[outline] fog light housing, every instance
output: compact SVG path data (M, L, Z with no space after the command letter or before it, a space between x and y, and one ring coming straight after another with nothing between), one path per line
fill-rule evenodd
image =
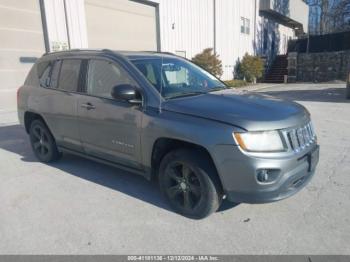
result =
M270 183L276 180L280 173L280 170L276 169L258 169L256 175L257 181L260 183Z
M269 178L268 170L264 169L262 169L258 171L257 174L257 179L259 182L264 183L268 182Z

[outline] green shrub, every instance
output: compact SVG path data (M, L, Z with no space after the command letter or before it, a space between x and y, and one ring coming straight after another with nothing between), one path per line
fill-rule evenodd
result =
M264 68L264 64L263 60L259 57L257 56L253 56L246 54L243 58L239 66L240 72L246 81L256 83L257 79L262 77L263 76Z
M235 88L247 86L248 84L249 83L243 80L227 80L229 81L224 81L225 84L230 87L235 87Z
M213 49L211 48L206 48L200 53L196 55L192 58L192 62L193 62L207 71L219 78L220 78L223 73L222 67L222 63L217 54L213 53Z

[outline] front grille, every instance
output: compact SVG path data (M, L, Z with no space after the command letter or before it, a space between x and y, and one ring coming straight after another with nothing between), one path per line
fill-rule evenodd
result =
M288 140L292 149L296 152L298 152L309 146L314 143L316 139L316 135L315 133L311 122L310 122L304 126L299 127L291 130L288 130L287 133Z

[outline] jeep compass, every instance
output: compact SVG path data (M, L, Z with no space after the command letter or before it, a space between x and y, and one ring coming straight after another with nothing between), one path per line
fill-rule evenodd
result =
M241 93L229 88L215 77L186 59L166 53L148 52L120 52L108 50L73 50L45 54L33 66L24 84L18 91L18 113L20 122L28 133L33 151L39 161L46 163L58 160L63 153L74 154L136 173L148 179L157 179L161 192L175 211L187 217L198 219L206 217L217 210L224 198L237 203L265 203L280 200L293 195L305 186L313 176L319 157L319 148L309 112L299 104L252 93Z

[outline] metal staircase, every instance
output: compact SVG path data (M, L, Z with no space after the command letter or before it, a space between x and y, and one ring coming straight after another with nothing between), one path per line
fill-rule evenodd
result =
M265 76L264 82L267 83L283 83L284 81L284 76L287 75L288 75L288 68L287 70L288 64L287 55L277 55L275 59Z

